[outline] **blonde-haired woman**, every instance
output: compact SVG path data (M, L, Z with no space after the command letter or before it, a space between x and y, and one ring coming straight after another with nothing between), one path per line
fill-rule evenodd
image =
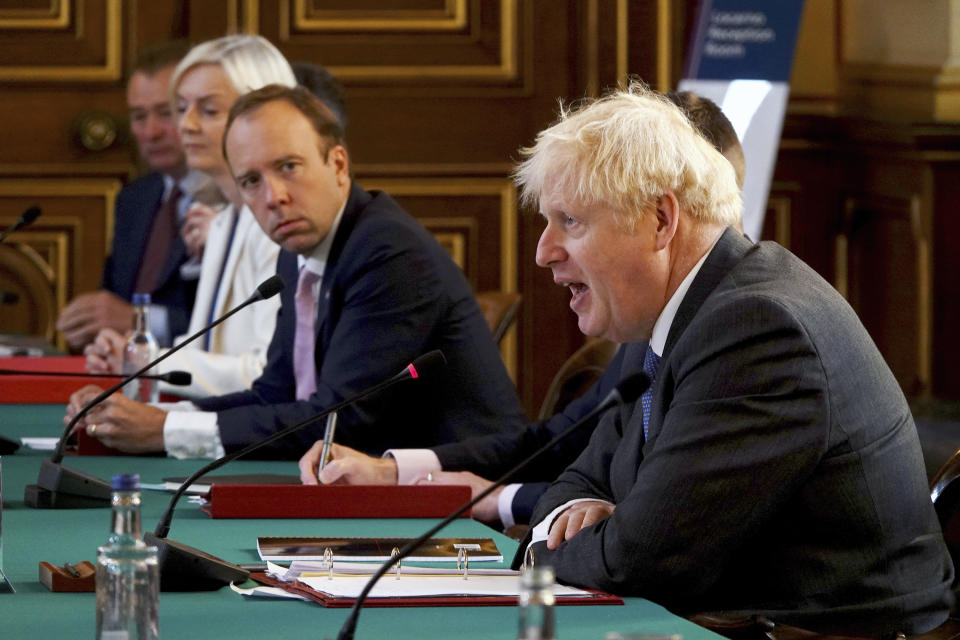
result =
M249 209L244 206L220 147L229 109L238 96L269 84L297 86L290 64L274 46L261 36L235 35L204 42L192 48L175 69L171 79L171 99L176 115L179 134L189 167L206 173L215 181L228 203L215 217L208 207L194 205L183 227L184 240L193 251L202 249L203 255L195 305L187 335L191 335L252 294L259 283L274 274L279 247L263 233ZM159 365L162 371L187 370L194 379L189 387L162 387L164 391L192 398L224 394L248 388L262 372L279 305L279 296L257 303L235 315ZM95 371L119 371L124 338L113 332L103 331L87 352L88 368Z

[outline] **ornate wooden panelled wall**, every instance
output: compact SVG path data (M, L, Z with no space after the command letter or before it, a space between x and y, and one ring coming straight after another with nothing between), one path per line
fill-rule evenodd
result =
M19 303L0 306L0 332L27 332L54 338L52 322L59 308L76 293L96 288L110 236L112 203L121 185L137 173L136 159L125 133L123 83L132 58L142 46L178 36L197 41L239 31L264 34L292 60L307 60L328 66L346 85L350 114L349 138L356 176L364 186L389 190L437 236L460 263L474 288L520 290L525 299L516 331L506 339L504 352L528 411L533 415L555 370L582 341L564 290L552 284L549 273L533 265L540 220L518 209L509 173L517 149L554 118L558 99L595 94L631 73L660 89L671 89L679 76L695 0L48 0L0 0L0 149L0 227L8 226L26 207L37 203L45 212L37 224L0 246L0 290L18 293ZM790 113L787 117L764 236L790 247L846 295L862 318L908 395L960 398L960 376L950 356L960 352L960 295L960 230L951 209L960 198L960 127L867 121L862 118ZM808 107L809 95L795 99L791 107Z
M821 117L793 115L787 118L772 191L765 236L780 240L828 279L850 302L874 339L904 390L912 398L960 399L960 378L952 356L960 352L958 285L960 274L960 226L955 212L960 190L960 125L873 121L849 117Z
M525 297L517 328L505 338L504 354L528 411L534 415L550 380L565 358L582 343L565 290L552 284L550 273L534 266L534 254L540 227L538 217L519 211L509 172L517 150L555 117L558 100L594 94L633 72L661 89L674 86L692 2L620 0L169 0L0 0L0 75L4 98L0 103L3 155L0 164L0 226L9 224L27 207L36 203L45 211L38 222L0 247L0 289L19 293L20 302L0 308L0 332L30 332L54 338L52 322L59 308L76 293L96 288L109 240L113 200L121 185L137 173L135 156L125 134L123 84L132 58L143 46L179 36L199 41L232 32L260 33L276 44L292 60L306 60L327 66L346 86L350 119L348 134L356 177L365 187L387 189L434 232L460 263L474 288L520 291Z

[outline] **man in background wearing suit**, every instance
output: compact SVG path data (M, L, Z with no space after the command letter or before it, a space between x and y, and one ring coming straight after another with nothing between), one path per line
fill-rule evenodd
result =
M339 412L336 440L377 455L388 447L427 446L520 427L524 414L482 313L462 272L426 229L384 192L367 192L353 183L343 134L332 111L302 87L291 89L274 85L246 94L233 105L224 136L224 151L243 198L266 233L281 247L277 272L287 282L263 374L248 391L194 401L195 411L165 411L115 395L85 416L84 426L93 425L100 441L132 451L162 451L164 434L177 433L181 440L194 439L193 457L215 457L238 449L313 416L336 403L403 370L415 358L437 348L444 352L448 365L422 379L406 381ZM297 459L324 430L323 421L260 451L266 457ZM72 403L67 419L81 404Z
M173 69L189 48L188 43L176 41L143 51L126 87L131 130L141 156L151 172L126 185L121 191L116 202L113 243L104 268L100 291L79 294L60 313L56 324L71 348L78 349L91 342L101 329L108 327L124 334L132 328L133 310L129 302L134 292L151 293L151 330L162 346L168 346L172 337L186 331L194 300L197 273L185 278L179 270L188 257L186 248L179 234L180 223L191 201L190 195L202 186L203 178L187 170L171 111L168 84Z
M604 413L586 450L541 497L534 514L531 541L537 563L552 564L560 581L654 600L678 612L721 611L737 616L755 614L817 631L880 636L926 632L946 619L952 600L953 569L930 501L917 434L902 391L851 307L820 276L783 248L771 242L754 244L730 228L742 206L731 166L693 130L676 107L639 86L562 114L558 123L540 133L515 173L524 201L538 206L547 223L537 248L537 264L551 269L556 283L568 288L581 331L630 344L623 358L639 360L654 383L641 399Z
M625 346L621 346L595 385L551 418L532 423L520 431L510 431L437 446L427 450L390 450L382 459L372 458L338 445L333 448L333 461L317 474L323 441L316 442L300 461L301 478L304 483L395 484L434 483L470 485L475 495L488 488L492 482L487 478L497 478L539 449L557 435L592 411L623 378L631 373L625 366L639 366L642 362L624 361ZM487 522L499 522L505 529L517 524L528 524L537 501L550 484L584 449L597 422L596 417L558 444L504 487L493 492L472 510L472 517ZM715 103L690 92L673 92L664 95L684 112L697 129L734 167L738 188L742 186L745 169L743 152L733 126Z

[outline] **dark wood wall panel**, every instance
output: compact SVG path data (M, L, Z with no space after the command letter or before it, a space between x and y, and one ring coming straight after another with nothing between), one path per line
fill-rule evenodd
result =
M787 118L771 196L772 205L780 194L777 186L788 182L797 186L791 205L789 247L844 294L863 322L907 395L916 400L938 398L960 401L960 373L952 362L960 346L956 328L960 322L958 278L960 271L960 235L955 210L960 191L960 126L876 121L847 117L792 116ZM779 238L769 211L765 237Z
M234 32L260 33L276 44L291 60L306 60L329 67L345 85L350 115L348 138L358 182L385 188L415 214L461 262L468 279L477 290L502 289L522 292L524 301L516 330L504 340L504 357L515 376L523 403L534 414L555 371L584 340L568 307L568 292L552 283L550 273L533 264L542 223L534 213L519 210L509 174L518 150L556 117L557 101L598 94L633 73L653 86L672 86L678 78L694 0L304 0L29 0L25 3L0 3L0 78L4 92L0 115L6 154L0 160L0 178L57 180L73 186L120 184L137 174L135 154L126 131L123 80L137 51L147 45L182 36L196 42ZM64 236L66 271L48 283L45 299L57 309L74 294L97 287L108 235L109 207L104 199L89 201L79 196L0 198L0 220L11 220L36 199L44 209L43 223L51 222L55 211L83 224ZM108 131L97 149L81 144L79 131ZM35 232L62 233L38 224Z

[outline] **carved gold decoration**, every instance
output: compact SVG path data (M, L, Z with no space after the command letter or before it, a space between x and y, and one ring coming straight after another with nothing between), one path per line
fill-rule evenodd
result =
M411 30L432 31L459 31L467 25L467 0L444 0L442 9L435 10L423 9L392 9L388 7L372 10L311 10L307 5L307 0L295 0L294 16L294 25L297 29L305 31L317 30L328 31L344 30L377 31L407 31Z
M117 195L122 187L121 181L113 179L85 179L81 181L64 179L26 179L0 178L0 196L12 196L25 197L40 196L69 197L73 196L102 197L104 201L105 244L108 249L113 235L113 214ZM47 215L43 217L44 222L51 220Z
M657 29L657 50L658 54L657 65L657 91L666 92L673 90L671 75L672 52L671 13L671 0L658 0L657 9L658 22Z
M513 182L506 178L456 178L371 178L357 181L366 189L381 189L395 196L497 196L500 201L500 290L507 292L516 292L518 287L518 246L517 195ZM501 342L501 354L509 374L515 381L517 369L517 341L516 326L512 326ZM433 226L443 225L446 229L464 223L462 218L423 218Z
M71 6L70 0L50 0L49 8L8 8L0 9L0 29L18 30L35 29L61 29L68 26Z
M105 58L103 65L82 66L54 65L20 66L0 66L0 81L19 81L24 82L47 81L115 81L121 79L121 15L122 11L121 0L105 0L104 14L105 26L105 40L104 44ZM78 15L81 11L81 7L77 7Z
M627 0L617 0L616 49L616 71L618 83L625 83L629 74L628 59L629 25L629 17Z
M497 64L477 65L327 65L327 69L341 81L358 80L379 80L427 78L483 80L513 80L517 78L519 66L518 0L501 0L499 4L500 12L499 54ZM287 3L280 3L280 41L288 41L291 37ZM383 24L370 30L411 29L409 23L393 22L384 18ZM307 30L320 30L314 25Z

